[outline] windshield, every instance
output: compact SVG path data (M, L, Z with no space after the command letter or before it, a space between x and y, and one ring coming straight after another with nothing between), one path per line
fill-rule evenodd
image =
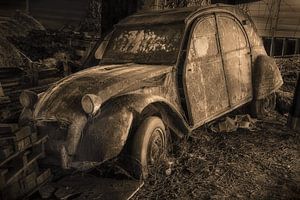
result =
M127 63L129 62L145 64L172 64L176 63L177 58L184 30L184 24L169 24L167 25L157 25L138 27L118 27L112 35L103 57L102 63Z

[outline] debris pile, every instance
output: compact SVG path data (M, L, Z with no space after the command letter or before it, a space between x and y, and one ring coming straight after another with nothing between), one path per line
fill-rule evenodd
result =
M18 98L22 90L31 90L40 93L46 90L50 85L69 74L80 70L87 65L87 61L96 43L99 38L96 36L92 36L82 32L81 33L70 30L66 27L62 30L56 31L45 30L41 24L33 18L23 13L17 12L13 17L1 19L0 28L0 118L0 122L13 123L17 122L21 109Z
M278 58L276 59L277 65L278 65L282 75L284 82L284 83L280 90L276 93L277 97L277 109L281 114L285 114L289 112L290 106L291 108L294 93L296 86L297 78L297 74L300 74L300 56L293 56L295 57Z
M299 181L299 144L300 146L299 134L284 127L287 119L279 115L275 115L269 122L256 122L257 131L250 131L246 129L224 134L220 133L213 133L204 128L194 131L190 138L174 145L181 147L177 150L173 150L174 164L170 173L167 177L164 169L146 179L144 186L136 195L133 199L298 199L300 192Z
M0 198L4 200L9 199L18 199L34 192L51 178L51 173L49 169L41 169L36 161L44 156L44 144L47 139L47 135L38 135L32 128L28 126L20 128L17 124L0 124L0 166L1 170L0 179Z
M252 119L249 114L245 115L237 115L232 118L228 116L224 117L226 118L217 123L213 123L210 128L213 132L217 133L218 132L233 132L238 130L239 129L244 129L253 130L257 121L256 119Z
M45 91L52 83L58 80L63 77L61 72L55 67L49 67L42 65L38 63L30 63L29 67L25 69L17 67L4 68L0 68L0 90L2 91L0 94L0 122L16 122L21 110L21 106L19 102L19 96L24 89L29 89L38 93Z
M297 78L297 74L300 73L300 56L296 56L292 57L288 57L278 58L276 60L277 65L278 65L282 75L284 82L284 83L281 89L284 91L289 92L294 92L296 86Z

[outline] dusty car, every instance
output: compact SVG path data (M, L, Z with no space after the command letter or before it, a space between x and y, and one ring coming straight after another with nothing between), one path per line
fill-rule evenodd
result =
M24 124L28 123L37 129L39 134L49 134L49 139L46 150L48 159L65 168L76 167L78 163L101 163L108 160L125 155L139 162L142 167L143 176L147 176L148 166L155 164L166 151L168 144L169 135L181 137L187 135L200 126L240 107L247 104L252 108L252 114L260 118L264 116L269 110L274 108L275 98L274 91L282 85L282 79L279 71L273 59L267 56L261 39L257 34L255 27L248 15L233 7L225 5L219 5L201 8L193 7L188 8L135 14L123 20L115 26L115 30L105 38L95 55L100 61L99 65L68 76L55 84L43 94L37 95L27 91L19 97L24 109L19 121Z

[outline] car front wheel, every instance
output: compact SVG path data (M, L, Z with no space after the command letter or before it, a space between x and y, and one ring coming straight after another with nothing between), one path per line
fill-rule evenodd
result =
M269 115L271 111L275 110L276 104L276 97L275 93L272 93L272 94L263 99L254 101L252 104L252 112L253 116L259 119L263 119Z
M144 120L138 128L134 136L132 145L131 156L140 163L141 171L140 169L140 174L143 178L147 178L154 168L165 158L167 151L167 138L166 129L162 120L158 117L149 117Z

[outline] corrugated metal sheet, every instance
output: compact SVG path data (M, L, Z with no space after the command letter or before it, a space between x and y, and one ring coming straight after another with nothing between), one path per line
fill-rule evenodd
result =
M300 0L281 0L277 27L274 33L274 37L300 37ZM276 17L277 19L276 12L277 8L276 7L276 3L280 0L262 0L262 1L251 3L246 4L249 12L256 25L261 36L269 37L273 36L272 27L276 27Z

